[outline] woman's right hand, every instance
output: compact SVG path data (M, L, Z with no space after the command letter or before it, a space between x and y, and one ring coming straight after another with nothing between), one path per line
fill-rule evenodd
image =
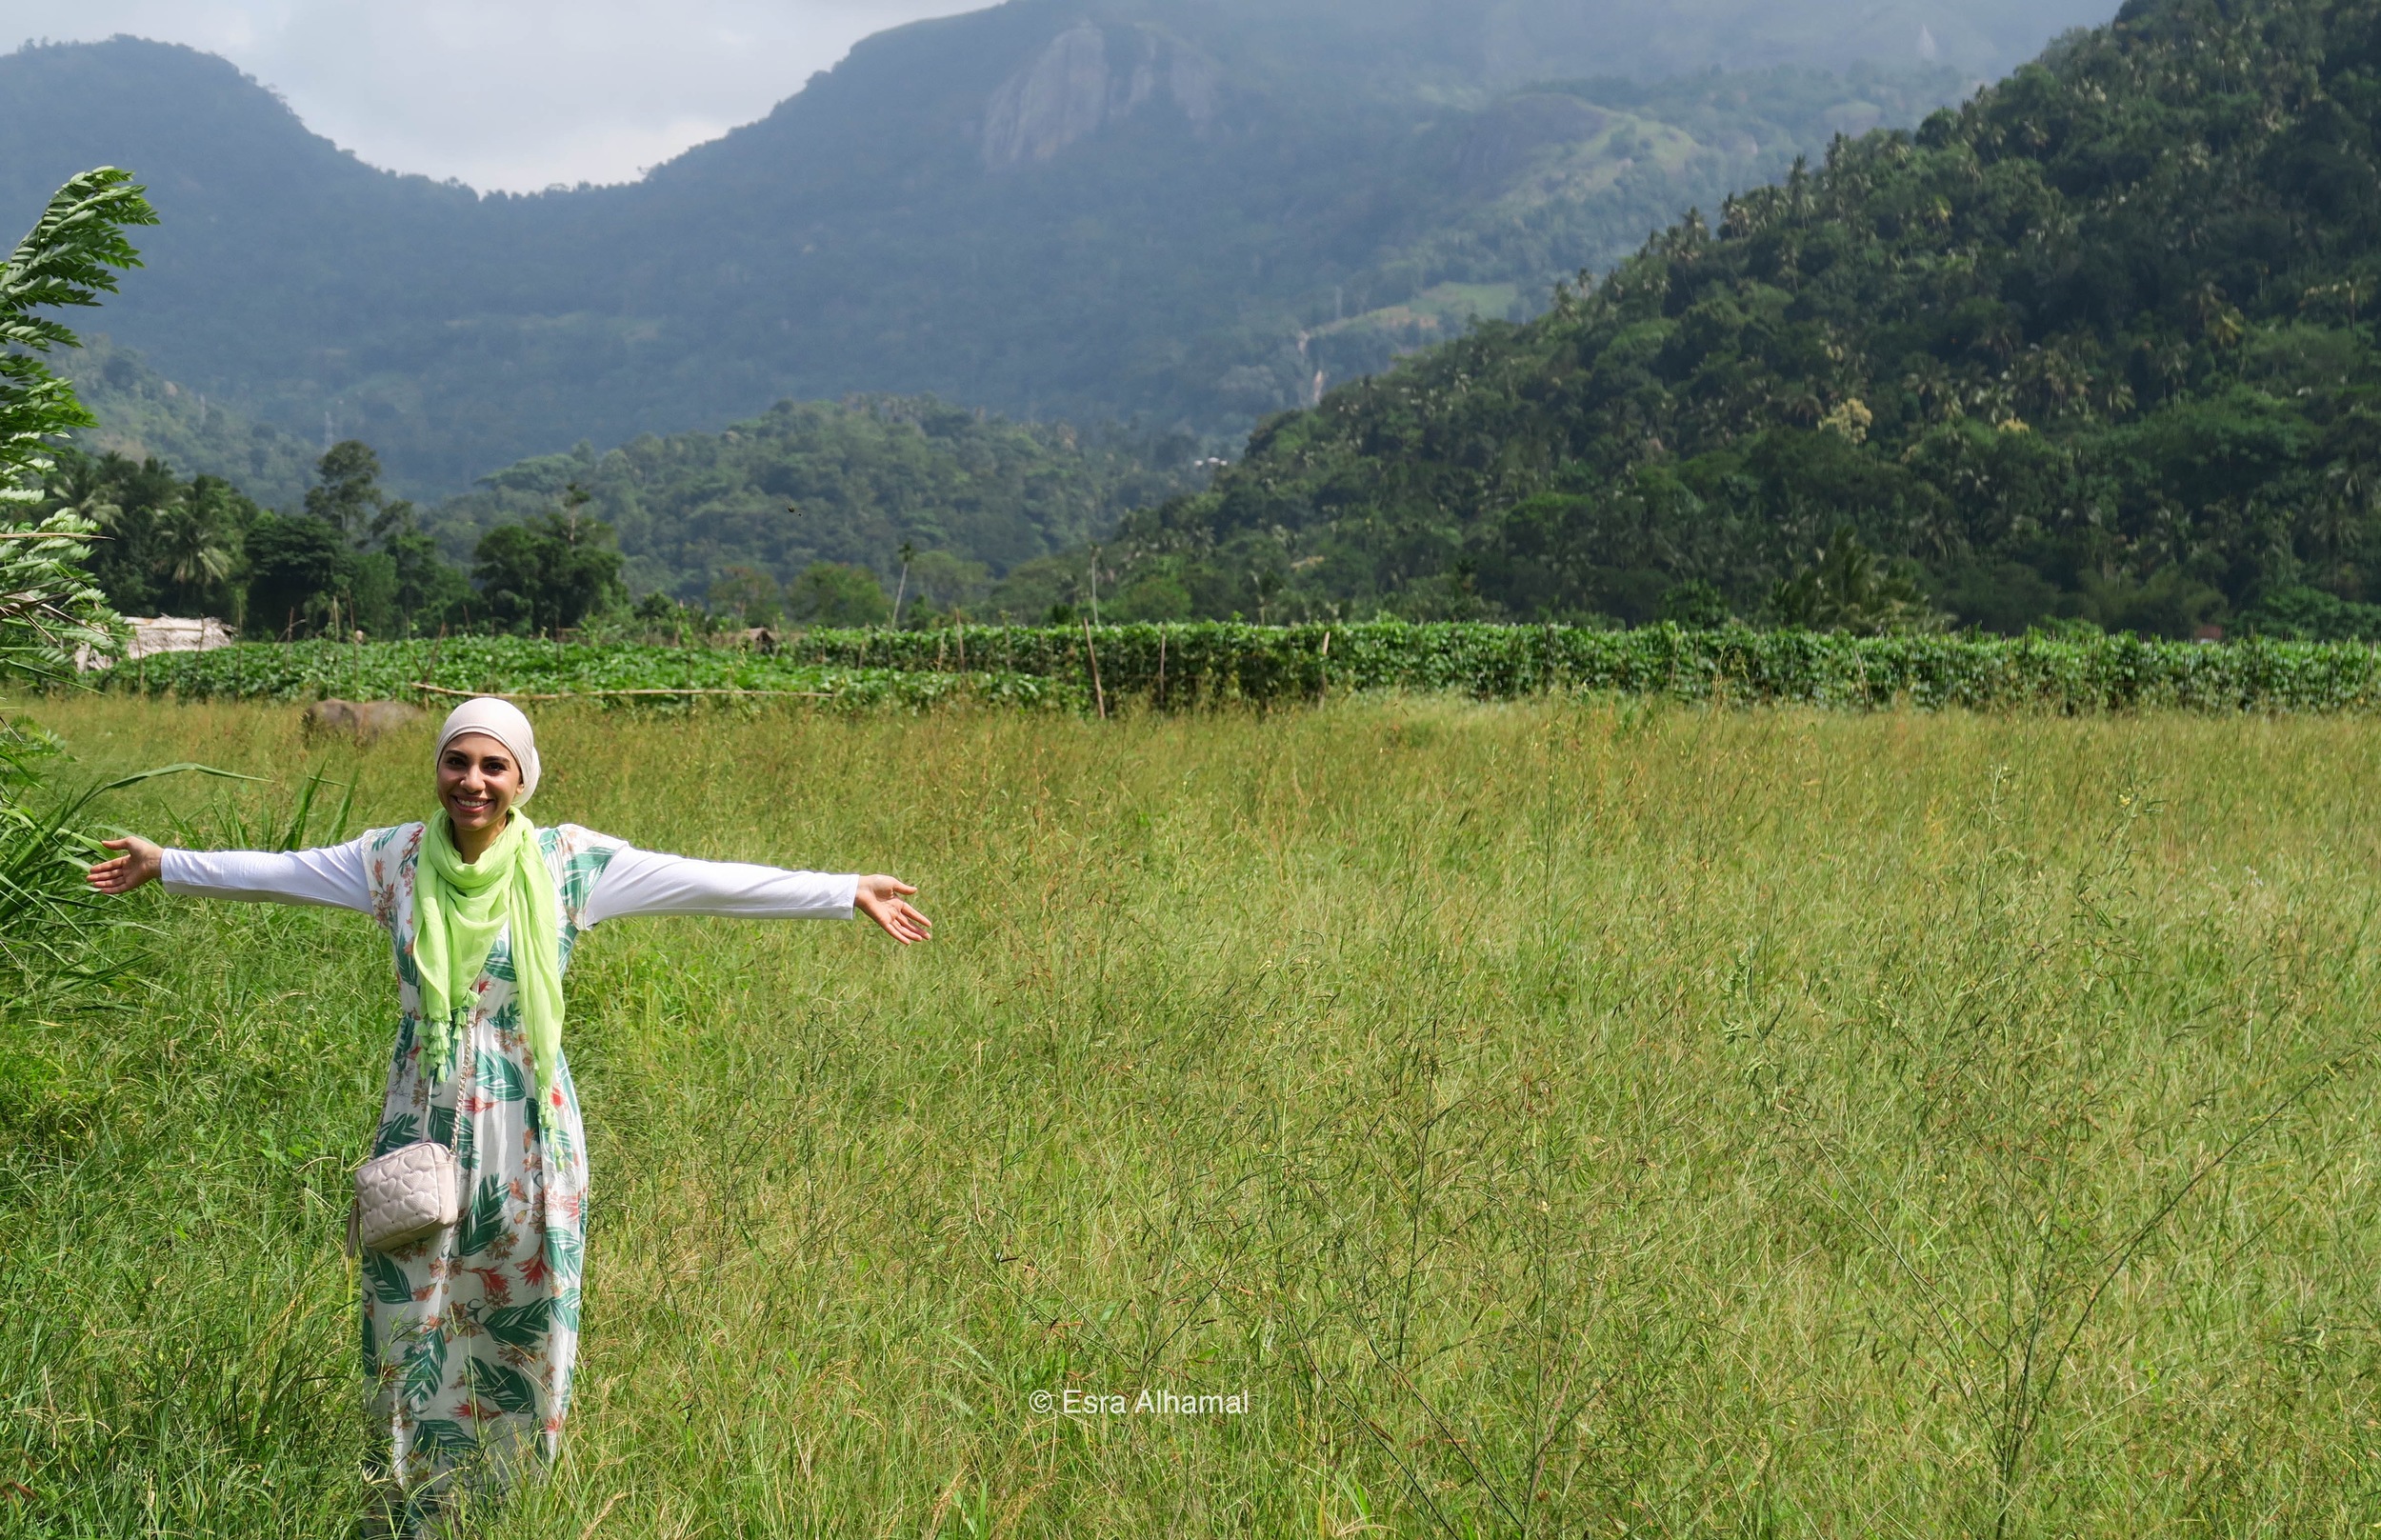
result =
M869 917L904 947L931 938L931 922L904 900L918 889L888 874L859 877L854 899L854 910Z
M88 873L90 886L102 892L111 894L128 893L161 876L163 850L156 845L136 836L102 842L103 848L123 853L91 865Z

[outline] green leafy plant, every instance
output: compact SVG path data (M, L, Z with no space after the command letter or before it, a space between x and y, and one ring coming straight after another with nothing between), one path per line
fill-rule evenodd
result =
M36 354L79 345L72 330L38 311L63 306L93 306L117 287L114 270L139 266L138 253L124 234L125 227L157 224L157 216L126 170L102 167L72 178L52 196L39 220L0 268L0 465L17 476L40 464L47 438L68 429L93 424L69 383L57 377Z
M422 698L479 690L626 704L786 696L852 707L920 707L951 700L1037 708L1090 709L1097 688L1110 702L1136 698L1158 710L1308 704L1352 691L1414 691L1506 700L1560 691L1863 710L1894 708L2095 712L2164 708L2198 711L2381 712L2381 651L2357 644L2251 641L2212 646L2109 634L1995 636L1918 631L1891 634L1656 626L1632 630L1455 623L1371 622L1271 628L1231 623L1027 627L952 626L925 630L816 630L788 634L770 655L731 648L552 644L525 638L467 638L370 645L251 645L152 658L112 675L110 686L194 699Z
M79 659L116 651L121 627L100 591L90 583L85 564L90 551L91 526L73 516L61 513L31 527L0 527L0 680L52 685L72 677Z
M0 510L38 503L43 495L36 479L49 469L48 445L56 434L93 423L68 382L55 375L39 355L79 344L74 332L41 311L64 306L92 306L116 288L115 270L138 265L138 254L124 234L125 226L156 224L156 215L126 171L103 167L72 178L53 195L39 220L0 267ZM53 681L71 670L78 650L110 650L113 616L85 572L97 509L57 513L34 526L0 524L0 677Z
M38 503L50 437L91 421L68 384L50 370L39 354L77 344L73 332L40 311L62 306L90 306L115 288L115 270L139 263L123 228L156 223L156 216L126 172L107 167L73 177L52 197L39 221L0 267L0 509ZM69 793L53 790L48 773L59 748L53 738L0 718L0 969L14 975L17 990L33 978L91 977L105 969L90 960L90 942L111 927L95 913L81 879L93 844L81 825L95 799L128 781ZM34 524L0 524L0 682L52 686L72 680L79 666L116 650L122 627L87 571L99 507L53 513Z
M889 646L880 659L869 661L869 637L932 633L837 632L857 639L831 663L734 648L563 644L519 636L475 636L358 645L325 641L241 646L148 658L110 673L105 687L196 699L414 699L492 691L530 698L584 697L613 704L678 705L719 697L806 700L829 706L917 708L955 698L1028 708L1072 706L1079 692L1071 675L1056 668L1039 673L1003 668L992 654L962 667L931 668L932 654Z

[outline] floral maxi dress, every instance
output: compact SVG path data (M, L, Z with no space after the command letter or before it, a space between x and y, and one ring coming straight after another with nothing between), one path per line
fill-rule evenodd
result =
M500 1479L530 1452L553 1455L568 1408L578 1330L588 1181L579 1107L567 1062L558 1058L551 1085L539 1088L520 1027L510 935L499 933L444 1065L425 1064L413 944L414 885L423 824L370 830L346 845L292 852L162 850L159 876L168 893L245 901L317 905L372 914L391 942L402 1007L374 1153L428 1138L450 1145L465 1179L460 1223L434 1238L362 1258L362 1348L373 1415L387 1438L389 1474L429 1506L453 1473L485 1456ZM703 915L762 920L852 917L858 877L669 856L569 824L538 830L539 852L557 889L560 957L565 968L584 930L628 916Z
M413 940L413 886L425 826L415 823L366 835L365 859L374 916L391 938L402 1008L373 1154L425 1139L451 1145L464 1184L460 1222L429 1239L390 1251L362 1253L362 1353L374 1426L388 1434L391 1475L407 1489L437 1481L476 1459L509 1470L532 1449L550 1458L557 1452L577 1344L588 1181L580 1109L566 1060L557 1055L552 1084L539 1090L520 1022L509 933L499 932L446 1065L426 1065ZM566 970L596 879L623 843L565 824L537 831L541 853L559 889L560 957Z

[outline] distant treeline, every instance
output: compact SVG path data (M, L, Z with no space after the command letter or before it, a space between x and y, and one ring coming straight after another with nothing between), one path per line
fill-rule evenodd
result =
M326 635L390 638L457 630L544 631L575 626L589 615L625 605L620 554L608 526L580 516L576 502L490 529L477 539L468 570L445 558L410 502L389 497L379 485L380 466L369 445L347 440L323 454L299 510L270 511L223 478L202 474L185 482L161 459L61 450L43 477L41 513L73 512L98 527L90 570L110 604L123 613L220 617L251 637L290 639Z
M1178 435L1015 422L923 398L855 397L842 402L786 403L716 432L643 436L601 455L590 447L523 462L484 477L482 490L426 510L388 493L374 449L352 439L324 452L280 512L218 475L183 478L164 457L65 450L45 480L47 508L79 510L104 530L93 575L126 614L217 615L258 639L364 634L377 640L464 631L547 633L596 624L677 634L785 624L924 625L958 618L1042 619L1078 588L1083 560L1060 555L1100 535L1127 512L1204 482L1193 441ZM274 436L268 484L286 487L289 440Z

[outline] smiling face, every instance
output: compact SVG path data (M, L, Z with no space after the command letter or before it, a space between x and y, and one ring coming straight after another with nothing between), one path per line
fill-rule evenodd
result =
M458 835L469 835L501 829L522 788L521 769L510 751L492 736L470 732L453 739L439 755L436 770L438 798Z

